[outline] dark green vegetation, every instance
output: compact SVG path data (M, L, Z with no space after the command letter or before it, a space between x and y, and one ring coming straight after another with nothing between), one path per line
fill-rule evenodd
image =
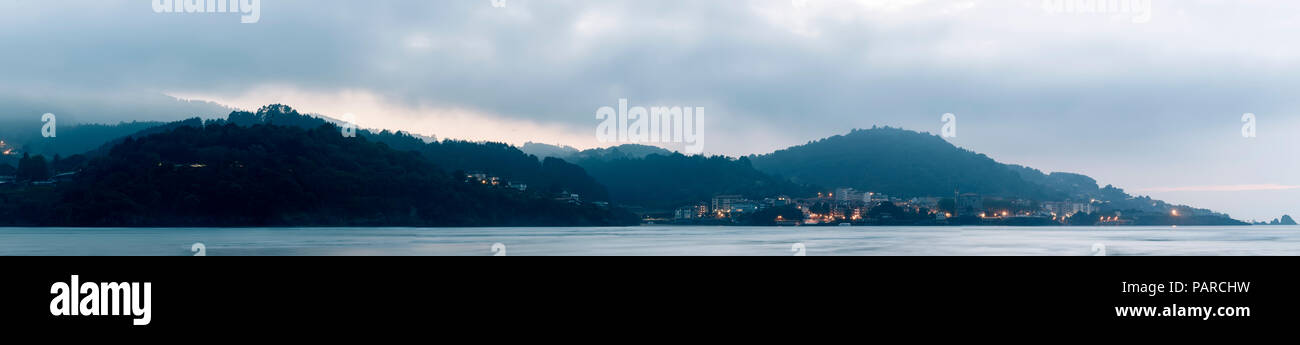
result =
M743 224L757 226L771 226L786 225L781 222L799 222L804 219L803 211L794 206L787 205L762 209L752 214L744 215L740 221ZM781 218L781 221L776 220Z
M356 135L377 142L383 143L396 150L403 151L415 151L449 172L484 173L510 181L528 184L530 190L553 193L565 191L578 194L586 201L609 201L610 197L604 186L598 183L580 167L555 158L540 159L507 144L488 142L474 142L455 140L436 141L401 132L382 131L378 132L358 129ZM302 114L284 105L273 105L261 108L257 113L235 112L229 116L229 121L242 126L269 124L309 129L332 124L320 118Z
M763 171L790 177L795 182L812 183L828 186L843 186L901 197L950 196L956 191L992 196L1015 197L1040 200L1062 198L1067 195L1027 181L1016 172L984 155L958 148L937 136L886 127L867 130L855 130L846 135L839 135L759 156L751 156L754 166Z
M1067 173L1046 174L1030 168L1000 163L984 155L956 147L936 136L887 127L859 130L768 154L738 158L687 156L651 146L629 145L581 151L572 148L530 143L521 149L505 144L432 139L401 132L357 130L355 138L345 138L332 120L301 114L284 105L271 105L254 112L235 111L223 120L204 121L197 118L169 123L135 123L60 127L58 139L24 146L52 154L13 155L0 164L0 176L16 176L14 184L0 180L0 225L143 226L393 226L517 226L634 224L637 216L598 201L640 209L646 214L671 212L675 208L709 201L713 196L734 194L755 200L784 195L799 199L844 186L901 198L940 196L938 210L954 210L953 192L980 194L986 208L1032 212L1048 201L1101 202L1100 212L1078 214L1068 222L1073 225L1092 225L1116 215L1133 225L1213 225L1242 224L1224 215L1130 195L1112 186L1099 187L1091 177ZM870 224L936 224L935 217L924 210L906 210L888 202L869 206ZM792 207L772 207L747 216L741 224L776 224L777 215L787 222L803 219L802 211ZM528 186L524 191L465 182L466 176L477 173ZM580 204L554 200L559 193L581 195ZM814 214L830 212L827 205L812 205ZM1029 217L1014 225L1044 225ZM30 125L27 135L39 135L39 124ZM987 222L974 217L961 225ZM1184 215L1169 215L1175 207Z
M34 185L0 192L0 223L8 225L91 226L538 226L570 226L635 224L635 217L625 212L587 203L576 205L553 200L545 188L525 191L467 183L421 151L397 150L387 144L363 136L344 138L336 126L320 123L315 128L302 128L307 122L280 124L282 113L269 108L256 114L267 120L246 126L238 124L247 113L233 113L229 121L213 121L197 126L183 125L114 142L110 149L97 151L81 166L75 179L55 185ZM439 149L450 151L473 144L457 143ZM548 168L533 159L537 172ZM17 170L36 169L34 164L25 164Z
M41 181L49 179L52 171L43 156L32 157L25 153L19 161L18 168L14 169L15 180L19 182Z

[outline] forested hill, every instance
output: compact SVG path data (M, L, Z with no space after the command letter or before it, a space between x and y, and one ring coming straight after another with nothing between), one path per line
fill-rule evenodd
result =
M9 224L82 226L546 226L616 225L636 223L635 216L590 204L576 205L555 200L542 191L527 192L469 183L416 152L398 150L365 137L345 138L336 126L324 125L311 129L271 124L243 126L223 121L214 121L201 127L183 126L165 132L128 138L86 164L76 179L53 187L32 186L19 195L6 194L0 216Z
M957 190L991 196L1015 197L1038 200L1064 199L1067 194L1026 180L1016 171L984 155L956 147L939 137L901 129L885 127L866 130L854 130L846 135L839 135L759 156L751 156L754 166L762 171L787 176L797 182L849 187L903 197L950 196Z
M1093 178L1079 174L1056 172L1048 174L1029 167L999 163L988 156L954 146L938 136L890 127L874 127L870 129L856 129L845 135L839 135L759 156L750 156L754 166L763 172L791 177L794 182L827 186L842 186L903 197L950 196L955 192L980 194L986 196L1044 201L1104 201L1110 209L1165 212L1176 206L1144 196L1133 196L1114 186L1099 187ZM1197 214L1214 214L1211 210L1177 206ZM1227 215L1215 214L1218 218L1227 219Z
M403 132L381 131L377 132L357 128L357 136L365 137L402 151L417 151L432 162L450 172L474 173L479 172L514 182L526 183L530 189L551 193L564 192L579 194L582 199L588 201L609 201L610 197L606 189L580 167L555 158L539 159L507 144L490 142L475 142L456 140L431 141ZM287 106L277 104L263 107L256 112L237 111L230 114L227 120L238 125L249 126L259 124L270 124L310 129L333 123L318 117L302 114Z

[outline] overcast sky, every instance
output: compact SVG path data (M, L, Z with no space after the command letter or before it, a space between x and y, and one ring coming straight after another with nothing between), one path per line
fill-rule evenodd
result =
M596 109L627 99L632 105L705 107L705 153L733 155L759 154L860 128L883 124L938 134L944 112L958 116L956 144L1002 161L1052 171L1080 172L1138 194L1223 211L1242 219L1271 219L1286 213L1300 216L1300 45L1293 44L1300 33L1300 1L1152 0L1150 13L1053 13L1039 0L942 1L938 0L745 0L619 1L508 0L494 8L491 0L381 1L262 0L258 22L243 25L238 14L154 13L152 0L0 1L0 86L1 116L39 116L47 106L79 121L164 120L225 114L195 114L192 107L175 115L144 109L166 95L248 109L275 102L334 117L352 112L361 127L398 129L440 137L520 143L531 141L595 148ZM1257 113L1257 138L1242 138L1242 113Z

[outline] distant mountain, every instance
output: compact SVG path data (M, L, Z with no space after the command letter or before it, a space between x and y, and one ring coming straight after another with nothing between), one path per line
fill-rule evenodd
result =
M551 157L563 159L579 152L577 149L569 146L553 145L530 142L527 142L519 148L522 152L542 158Z
M633 144L625 144L613 147L584 150L566 159L577 160L599 160L636 159L645 158L652 155L669 156L676 153L659 147L645 145Z
M553 157L573 161L594 159L595 160L634 159L639 159L651 155L669 156L675 152L655 146L633 144L627 144L606 148L589 149L580 151L568 146L560 146L528 142L521 148L524 152L541 157Z
M274 124L238 125L228 121L210 121L199 126L182 126L158 133L127 138L84 165L71 181L52 186L32 186L0 193L0 223L7 225L93 226L569 226L634 224L636 216L591 204L577 205L553 199L551 194L468 183L417 152L399 150L366 137L344 138L337 126L323 125L310 129Z

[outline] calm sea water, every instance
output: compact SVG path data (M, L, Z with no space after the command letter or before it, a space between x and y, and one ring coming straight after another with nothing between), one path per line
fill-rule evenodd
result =
M194 243L202 243L208 256L385 255L430 255L493 256L493 244L502 243L507 255L706 255L789 256L801 250L809 256L890 255L1009 255L1074 256L1095 255L1103 251L1107 255L1300 255L1300 227L1288 226L1220 227L1030 227L707 227L642 226L593 228L243 228L229 229L189 228L151 229L0 228L0 255L189 256Z

